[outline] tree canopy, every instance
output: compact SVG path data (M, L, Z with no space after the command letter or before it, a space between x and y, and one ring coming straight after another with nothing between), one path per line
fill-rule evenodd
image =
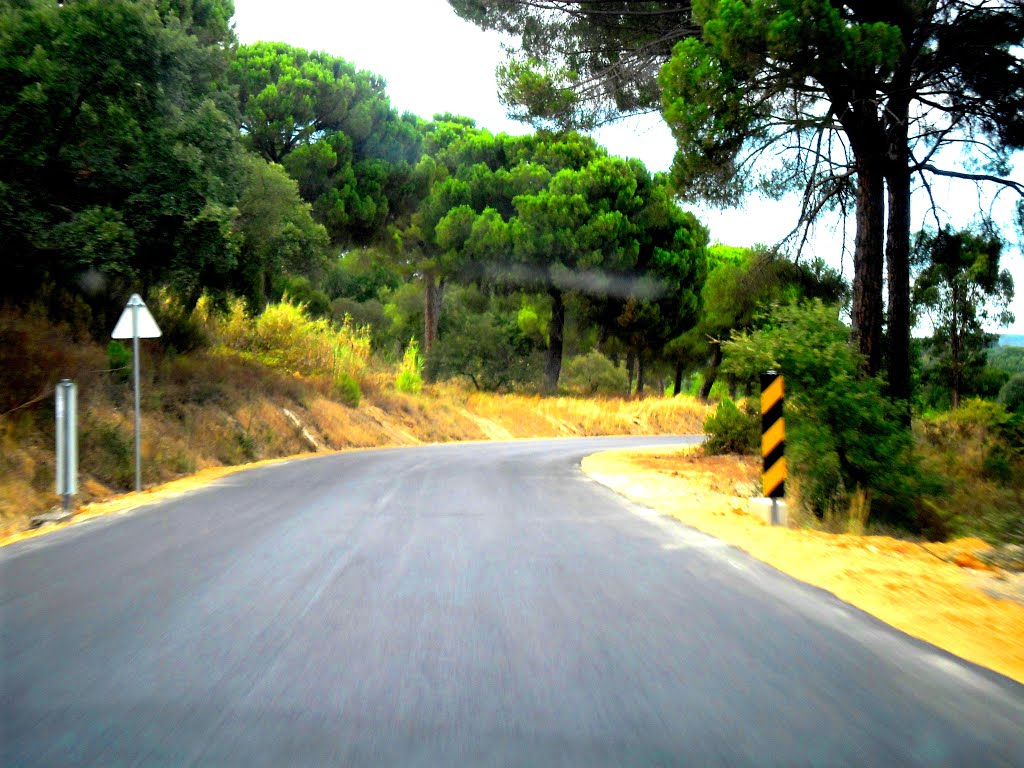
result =
M911 182L916 178L927 193L934 175L996 184L1023 194L1024 186L1008 177L1008 153L1024 140L1024 74L1020 53L1024 36L1024 12L1015 0L979 3L955 1L846 4L831 1L703 0L692 3L645 3L500 0L450 0L457 13L479 25L519 36L521 50L499 73L499 86L514 115L535 122L586 127L660 104L679 145L673 177L682 195L732 204L754 188L776 195L798 190L803 199L800 220L807 223L829 208L856 208L853 305L854 332L868 372L887 366L892 394L905 399L909 393L909 262ZM969 167L957 167L957 148L967 151ZM887 359L883 359L882 332L888 321ZM888 317L884 315L883 276L888 285Z
M115 286L169 283L192 299L204 288L226 288L237 265L237 244L230 221L242 181L241 152L234 125L217 82L217 70L224 67L231 3L142 3L125 0L84 0L63 4L26 0L3 5L0 16L0 239L9 276L0 290L12 298L36 293L40 285L84 285L100 304Z
M972 368L977 371L986 365L985 349L994 343L995 337L983 330L987 320L994 319L1004 325L1014 319L1007 308L1014 291L1013 279L1007 270L1000 267L1002 244L997 237L968 231L958 232L944 229L934 233L920 232L915 239L912 258L916 271L912 302L915 309L929 318L934 332L925 345L929 354L929 372L943 379L948 389L952 407L958 407Z
M482 27L500 31L519 39L519 52L498 70L501 97L512 115L538 127L558 129L589 129L627 114L656 110L660 107L657 75L678 40L700 33L692 17L691 2L628 2L621 0L597 0L592 2L501 0L448 0L458 15Z
M365 243L384 236L388 225L411 208L418 188L414 168L421 155L421 133L418 119L411 115L399 115L390 105L381 77L358 69L342 58L296 48L283 43L258 43L239 47L230 70L230 82L237 88L243 142L271 162L282 164L297 181L303 197L314 206L318 219L326 226L334 241L345 245Z
M678 43L661 77L665 115L680 145L673 173L680 188L723 201L733 201L752 186L775 191L801 190L803 200L802 218L811 219L824 208L853 201L857 210L853 304L854 329L869 372L882 368L884 242L888 260L889 377L895 395L908 397L910 180L913 173L927 186L932 174L994 182L1024 194L1024 187L1008 178L1008 152L1024 140L1024 72L1019 53L1024 36L1024 18L1019 3L896 3L883 6L853 6L821 0L808 4L724 1L695 3L694 12L703 34ZM953 144L967 144L980 172L938 167L951 156L942 150ZM765 162L765 153L782 151L787 159L781 168Z

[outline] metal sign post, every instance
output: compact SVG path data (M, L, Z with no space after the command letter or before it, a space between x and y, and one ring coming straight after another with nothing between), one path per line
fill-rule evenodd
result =
M64 378L57 384L55 393L56 435L56 475L55 482L57 495L62 496L62 507L64 515L69 515L72 496L77 493L77 392L75 382Z
M161 331L139 294L132 294L111 336L116 339L133 338L134 423L135 451L135 491L141 491L141 434L139 338L155 338L161 336Z

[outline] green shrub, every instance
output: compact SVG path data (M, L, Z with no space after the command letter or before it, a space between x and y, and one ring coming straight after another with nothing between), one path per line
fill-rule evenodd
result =
M625 368L617 367L607 357L595 350L585 355L574 357L568 360L562 373L562 383L569 390L580 395L626 395L628 385L628 376Z
M755 452L760 433L758 414L748 409L742 410L729 398L725 397L719 403L715 412L707 417L703 426L707 438L703 445L704 452L710 455L731 453L744 454Z
M443 334L427 361L427 371L431 379L460 376L468 377L477 389L486 390L510 389L538 379L542 364L534 344L520 329L515 315L490 311L479 313L457 310L451 312L446 321L454 331Z
M945 535L941 525L919 503L924 495L935 490L936 481L922 473L913 454L913 436L901 419L900 405L886 398L882 379L861 375L861 358L849 343L849 330L839 319L839 310L819 301L775 308L760 330L739 333L723 345L725 356L722 371L754 386L761 371L775 369L784 373L786 390L785 413L787 437L787 462L790 475L796 479L802 505L819 517L838 514L845 516L854 493L864 490L874 521L938 537Z
M342 403L351 408L357 408L361 400L361 392L359 384L352 376L343 371L334 378L334 395Z
M357 380L366 367L371 351L370 333L366 327L356 327L347 316L339 326L326 319L309 319L303 306L286 301L270 305L254 320L246 314L243 301L239 300L233 303L227 316L217 322L217 335L225 346L248 354L265 364L292 373L337 377L344 373Z
M107 360L108 368L114 379L122 382L126 382L131 378L132 352L124 343L113 339L107 346Z
M1009 412L1016 413L1024 411L1024 373L1017 373L1004 384L999 393L999 400Z
M953 536L978 536L992 543L1008 542L1024 543L1024 416L1010 413L999 403L971 398L954 411L928 416L917 422L918 451L925 463L943 476L946 482L942 493L928 499L928 503L945 522Z
M169 352L185 353L208 347L210 340L202 321L202 313L186 311L184 304L167 289L157 289L151 292L147 303L161 331L160 345Z
M330 315L330 299L326 293L313 287L308 277L283 275L274 280L273 290L276 296L280 296L282 302L303 306L307 315L314 317L324 317Z
M417 395L421 393L423 384L422 374L423 366L423 359L419 352L418 343L412 338L406 348L396 379L395 386L397 390L404 393Z

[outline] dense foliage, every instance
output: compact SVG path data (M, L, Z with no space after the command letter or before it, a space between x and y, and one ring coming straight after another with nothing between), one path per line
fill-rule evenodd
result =
M921 232L914 243L913 261L918 268L912 298L915 309L927 315L934 330L925 346L926 358L925 375L943 381L948 389L950 406L957 407L966 387L977 381L986 364L985 350L997 340L983 329L994 320L1001 325L1011 322L1014 316L1006 310L1015 290L1009 270L999 268L1002 245L998 238L971 233L943 230L933 234Z
M243 156L232 114L235 107L221 86L228 55L230 2L162 4L129 0L85 0L62 4L26 0L3 5L0 17L0 235L7 274L0 291L10 300L42 295L58 315L74 315L97 331L110 321L111 304L119 305L126 290L166 283L174 286L185 301L194 302L203 291L227 290L238 272L240 237L234 226L234 207L244 183Z
M683 390L686 373L701 398L731 392L708 423L711 450L748 450L756 437L756 419L733 403L766 367L786 374L793 483L809 510L822 515L868 503L876 520L921 532L961 531L934 495L928 472L914 452L907 402L911 368L918 376L916 407L927 412L976 394L992 401L972 409L972 428L990 442L978 470L997 481L1019 469L1020 364L1012 352L988 349L985 321L1004 321L1013 283L999 265L1000 243L990 230L924 233L910 250L907 188L911 174L942 174L935 160L950 140L969 131L983 168L951 174L1006 184L1006 150L1022 144L1019 7L987 2L971 13L965 3L874 10L833 3L595 3L452 0L460 13L478 23L522 36L523 49L499 74L505 100L539 130L525 136L494 135L463 115L439 114L428 120L392 109L382 79L339 57L272 42L238 45L230 30L231 0L13 0L0 7L0 249L6 270L0 300L31 318L49 317L68 336L104 340L130 292L143 293L165 332L159 343L169 358L197 351L314 379L333 397L355 407L374 359L397 368L393 388L414 398L433 379L464 378L480 389L612 396ZM805 220L830 206L854 205L859 213L851 329L839 320L852 295L845 281L820 259L794 258L779 249L710 246L707 229L676 201L680 190L727 202L758 185L769 191L803 190ZM569 129L660 105L681 146L673 174L652 174L638 161L611 156L591 138ZM36 401L46 371L4 373L3 411ZM913 307L932 318L933 338L907 349L911 254L916 278ZM881 358L883 217L888 204L889 360ZM7 361L32 368L16 347L25 340L13 326L0 328ZM961 426L930 413L937 452ZM787 141L781 167L755 162ZM112 344L108 366L123 370L127 351ZM1016 531L1013 512L989 526L992 531ZM109 429L100 436L115 454L124 442Z
M923 482L912 454L912 435L901 425L896 404L884 395L884 382L878 378L861 376L859 355L849 344L849 330L840 321L837 309L818 301L780 307L755 331L738 333L725 345L724 368L739 379L753 384L763 370L782 370L786 385L787 461L799 487L798 498L811 510L821 517L849 507L856 494L866 493L874 519L914 530L926 529L930 523L925 512L916 506Z
M318 52L309 52L280 43L258 43L239 47L229 72L230 82L236 87L244 144L270 161L284 165L337 243L367 242L379 236L383 226L403 214L415 195L414 165L420 159L421 136L417 117L397 114L390 106L381 77L358 70L347 61Z
M830 209L856 210L851 323L867 374L887 370L889 392L903 400L911 398L910 207L913 179L929 190L933 176L1001 186L1024 197L1024 185L1010 176L1009 152L1024 145L1024 66L1021 59L1024 21L1020 0L873 3L711 0L692 2L575 2L568 0L449 0L458 13L481 26L513 35L519 49L499 72L499 89L512 115L536 124L586 127L627 114L660 107L679 144L673 175L678 189L694 198L733 204L753 189L775 195L798 192L803 205L792 235ZM932 202L935 218L944 215Z
M757 411L749 409L740 409L730 398L725 397L719 403L714 413L708 416L703 425L707 438L701 447L709 455L732 453L743 454L752 452L758 444L760 437L760 419Z
M986 360L989 367L1004 371L1009 374L1024 373L1024 347L1016 346L994 346L987 350Z

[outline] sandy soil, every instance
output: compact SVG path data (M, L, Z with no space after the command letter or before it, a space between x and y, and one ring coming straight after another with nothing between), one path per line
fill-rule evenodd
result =
M660 449L612 451L585 458L582 467L589 476L631 499L736 546L789 575L827 591L904 632L1024 684L1024 594L1020 575L992 571L976 557L989 546L979 539L964 539L942 544L921 544L879 536L836 535L814 530L771 527L747 512L747 496L756 494L758 467L755 460L731 456L705 457L696 449Z

